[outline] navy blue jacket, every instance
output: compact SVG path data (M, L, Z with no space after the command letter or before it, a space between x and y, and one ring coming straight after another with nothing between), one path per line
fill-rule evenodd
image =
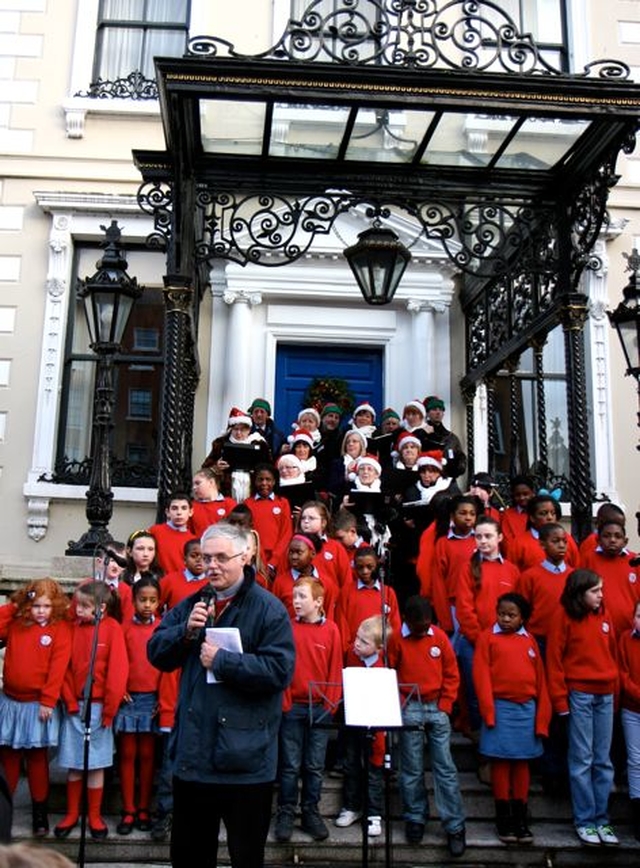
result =
M294 671L295 653L291 625L286 609L276 597L255 583L252 570L245 567L245 576L241 588L217 621L216 626L237 626L241 634L243 654L220 650L215 657L212 669L219 683L207 684L205 671L198 658L204 631L194 640L186 639L186 626L190 612L199 598L199 592L184 600L168 612L148 643L147 651L150 662L163 672L182 668L171 752L174 775L183 780L202 783L253 784L271 782L276 778L278 734L281 716L282 692L290 682Z

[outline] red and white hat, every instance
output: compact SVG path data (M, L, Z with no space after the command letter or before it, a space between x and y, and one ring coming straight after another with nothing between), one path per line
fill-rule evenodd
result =
M363 466L369 466L375 469L380 476L382 470L381 466L375 455L366 455L362 456L356 460L356 470L358 470Z
M287 439L289 444L293 447L296 443L301 442L308 444L310 448L313 448L314 444L313 438L307 430L297 428Z
M423 446L419 438L410 432L406 431L401 434L397 439L396 444L396 451L400 452L405 445L412 444L416 445L419 447Z
M315 407L309 407L301 409L298 414L296 423L292 424L292 428L297 428L303 415L308 414L313 415L317 422L317 425L320 426L321 420L320 415L318 411Z
M421 453L417 461L418 467L430 466L436 468L441 471L442 469L443 452L436 450L432 451Z
M415 399L406 403L403 409L403 418L406 416L407 410L411 408L417 410L422 416L424 419L426 416L426 411L423 403L419 399Z
M252 422L251 417L244 411L237 407L233 407L230 412L227 422L228 428L237 425L245 425L251 428Z
M367 403L362 403L355 408L353 412L353 420L361 412L369 412L372 416L374 422L376 418L376 410L371 404Z

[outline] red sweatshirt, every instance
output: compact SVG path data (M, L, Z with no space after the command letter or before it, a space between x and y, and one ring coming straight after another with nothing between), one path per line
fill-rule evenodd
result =
M597 695L618 694L619 675L615 634L608 616L602 611L589 613L580 621L569 617L563 607L559 607L553 620L546 647L546 668L549 692L554 711L564 713L569 712L568 691L573 690Z
M620 674L620 706L636 713L640 713L640 636L633 630L627 629L621 634L618 645Z
M200 590L208 584L209 580L204 574L200 577L189 580L185 574L185 568L164 575L160 580L160 606L161 610L165 605L168 609L172 608L184 599Z
M526 511L520 511L518 507L512 506L506 509L502 514L500 519L501 529L503 536L502 550L505 555L508 553L508 547L512 540L526 531L528 515Z
M517 566L520 572L524 572L528 568L540 564L545 558L545 553L538 539L532 535L532 531L529 530L517 537L508 545L508 559ZM575 568L579 567L579 554L577 545L573 537L567 532L567 547L565 559L568 566Z
M26 623L24 619L16 616L17 608L13 603L0 606L0 637L6 645L3 674L3 691L10 698L19 702L37 702L53 709L60 697L64 678L70 660L72 631L68 620L59 620L42 627L34 623Z
M313 563L322 578L329 576L340 589L352 580L352 571L349 556L344 546L337 540L333 538L327 538L323 540L322 550L314 557Z
M567 567L563 572L556 573L549 570L540 564L524 571L520 576L516 584L516 590L532 605L532 614L527 624L528 631L537 637L547 637L552 620L558 610L560 598L565 585L566 579L573 570Z
M420 594L433 602L432 577L433 562L435 554L436 535L435 537L436 525L434 521L421 533L419 544L419 550L416 562L416 573L420 583Z
M253 515L253 526L259 535L261 548L268 565L275 565L278 554L287 548L293 532L293 528L290 505L287 499L276 494L269 498L263 498L255 495L243 501Z
M342 696L342 653L340 633L336 624L326 619L312 623L293 618L292 623L293 636L296 654L294 674L290 686L285 690L283 698L283 710L288 712L293 704L309 705L310 700L314 703L320 703L331 713L335 712Z
M205 530L210 526L227 517L231 511L237 504L233 498L220 496L220 499L212 501L193 501L192 507L193 509L192 515L189 521L189 531L199 537L201 537Z
M599 575L603 580L603 596L606 607L617 635L621 635L628 627L635 610L635 606L640 597L640 567L631 567L628 560L635 555L631 551L610 557L597 550L583 556L581 565Z
M170 672L161 672L158 690L158 726L164 730L169 730L173 728L175 719L175 711L178 698L179 688L179 684L181 669L177 669Z
M481 571L480 587L476 589L475 580L472 575L470 562L458 566L454 578L454 583L456 602L456 615L460 625L460 632L474 645L481 631L486 629L495 623L497 600L502 594L514 590L518 576L518 569L507 560L482 560L480 565Z
M338 606L338 622L342 638L344 653L353 645L358 628L363 620L372 616L382 614L382 592L379 586L367 587L363 585L359 586L357 581L346 584L340 591ZM384 588L385 610L386 620L392 632L398 632L402 626L397 599L395 592L390 586L385 584Z
M93 701L103 703L102 724L107 727L112 725L113 719L123 699L126 690L129 668L126 645L121 625L113 618L106 616L100 622L94 673L94 681L91 697ZM62 688L62 698L69 713L73 714L78 712L88 674L94 635L94 626L92 622L76 622L73 627L72 652Z
M502 699L517 703L523 703L532 699L536 701L535 733L540 736L547 736L551 714L551 707L542 660L535 639L527 632L505 633L490 626L479 635L476 645L473 662L473 681L479 704L480 713L485 724L490 727L495 725L495 699Z
M135 619L131 619L123 624L123 629L129 665L129 674L127 684L127 692L157 692L161 673L149 661L147 657L147 644L151 636L160 624L160 618L156 617L153 622L148 624L142 623Z
M290 568L276 575L271 590L274 595L280 599L287 609L291 619L295 617L292 600L293 591L295 583L300 576L295 576ZM337 613L336 609L338 600L339 590L332 580L324 576L314 576L321 581L324 587L324 601L323 608L327 619L335 623L337 619Z
M430 599L435 610L440 627L446 631L453 632L453 621L451 615L451 606L456 604L454 578L459 566L468 562L476 547L475 536L471 535L465 538L442 536L436 541L432 563L432 594Z
M148 530L156 540L157 554L157 561L164 573L182 569L185 563L184 552L184 544L191 539L199 539L192 532L187 529L183 531L175 529L166 523L152 525Z
M460 679L456 659L450 642L445 632L433 624L426 635L421 637L403 636L399 633L394 634L389 638L388 657L390 667L396 669L401 694L406 697L412 695L417 686L422 702L436 701L439 709L450 714L457 695Z

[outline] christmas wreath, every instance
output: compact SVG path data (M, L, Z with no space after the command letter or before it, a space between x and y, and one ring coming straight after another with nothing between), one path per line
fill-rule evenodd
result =
M329 403L334 403L342 409L343 415L350 414L355 406L355 398L346 380L338 378L318 377L312 380L304 394L302 407L314 407L320 414L323 407Z

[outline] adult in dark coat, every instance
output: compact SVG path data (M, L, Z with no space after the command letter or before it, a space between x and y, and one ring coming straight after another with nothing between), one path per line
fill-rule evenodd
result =
M263 868L264 850L270 822L273 785L276 776L278 735L284 690L292 678L295 656L291 625L286 609L277 598L257 584L248 562L248 533L241 528L221 521L203 533L202 550L209 586L178 604L165 616L148 644L148 660L161 671L182 670L172 743L174 805L170 855L173 868L192 868L194 854L206 854L208 864L216 865L220 821L224 821L232 868ZM205 633L208 627L237 628L242 650L227 650L215 635Z
M272 456L274 461L280 453L283 445L286 440L285 434L276 426L274 421L271 417L271 405L265 398L255 398L247 411L252 419L251 433L256 432L260 434L268 444Z

